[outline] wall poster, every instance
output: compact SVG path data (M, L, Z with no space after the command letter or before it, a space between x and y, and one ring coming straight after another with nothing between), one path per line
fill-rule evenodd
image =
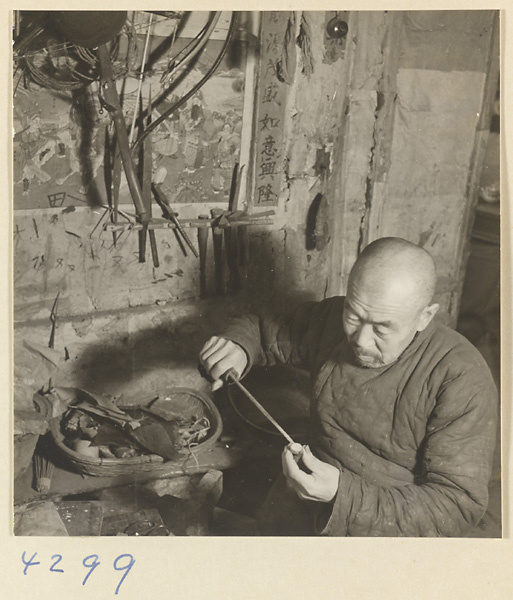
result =
M111 132L110 115L101 107L94 51L78 49L41 27L42 32L18 53L14 71L13 115L14 119L14 178L13 193L15 209L56 208L73 205L96 206L106 204L105 164L106 160L106 131ZM240 158L248 43L236 32L219 66L201 89L159 126L152 134L152 164L153 182L159 183L172 203L228 202L233 170ZM212 13L192 13L194 22L183 30L179 19L139 11L128 13L126 24L111 52L117 87L127 124L130 128L137 99L139 108L146 109L151 98L153 106L152 119L156 119L204 77L218 56L226 35L227 21L225 12L205 47L187 68L171 70L183 58ZM131 203L126 180L122 172L120 204ZM139 84L145 44L148 36L149 42L141 90Z

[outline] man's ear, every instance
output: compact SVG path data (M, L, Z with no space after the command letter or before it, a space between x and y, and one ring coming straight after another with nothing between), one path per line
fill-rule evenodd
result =
M438 303L434 303L424 308L420 314L417 329L418 332L422 331L426 328L433 318L438 311L440 307Z

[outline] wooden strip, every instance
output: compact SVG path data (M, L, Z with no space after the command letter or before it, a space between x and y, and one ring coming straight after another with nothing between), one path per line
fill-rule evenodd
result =
M105 231L124 231L128 230L133 231L137 231L141 230L143 226L139 223L133 224L125 224L120 223L116 224L105 224ZM260 220L247 220L235 221L225 227L235 227L243 225L247 226L272 225L273 221L269 219L264 219ZM180 224L185 228L198 228L211 227L213 220L198 220L188 221L183 219ZM147 229L151 230L158 229L176 229L176 225L170 222L152 222L147 225Z
M284 47L285 34L291 12L270 11L262 13L260 76L257 110L255 145L256 150L255 155L256 162L253 206L274 206L278 204L282 174L283 146L283 125L287 93L287 85L278 78L278 70Z
M247 46L244 91L244 99L242 120L241 143L239 159L240 165L245 168L241 174L239 191L234 204L237 208L246 210L252 199L248 197L251 192L251 177L254 172L253 163L255 156L252 150L254 146L252 142L253 134L253 119L255 107L255 96L257 73L256 44L254 39ZM256 18L259 28L260 13L254 13Z
M382 44L383 50L383 70L380 78L377 83L377 96L376 119L374 129L374 135L375 145L370 166L369 181L367 192L367 199L369 203L361 229L360 246L360 251L368 244L381 236L381 228L385 197L386 178L390 167L392 143L397 95L397 86L396 81L398 66L400 45L398 43L403 25L401 13L388 12L384 15L385 31Z

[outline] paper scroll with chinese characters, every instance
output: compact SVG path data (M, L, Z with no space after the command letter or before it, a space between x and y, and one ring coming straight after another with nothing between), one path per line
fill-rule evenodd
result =
M283 127L287 90L287 80L293 73L295 64L294 47L286 43L286 37L294 30L294 13L271 11L262 13L260 72L260 80L257 103L255 177L254 206L273 206L278 204L283 164Z

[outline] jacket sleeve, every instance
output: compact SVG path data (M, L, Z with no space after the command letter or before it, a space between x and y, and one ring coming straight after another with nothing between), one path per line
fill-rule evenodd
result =
M316 513L316 532L321 535L376 536L464 536L478 523L486 510L488 499L488 484L491 472L497 425L497 398L495 386L486 366L474 363L459 375L446 381L439 390L436 404L427 424L426 436L420 450L421 471L417 482L397 487L379 485L341 467L338 492L332 506L318 506Z
M343 298L332 298L321 302L310 302L304 303L288 314L277 316L262 315L264 316L248 315L234 319L219 335L238 344L246 351L248 358L247 372L254 366L271 366L275 364L288 364L305 369L309 369L312 360L317 354L321 345L321 341L328 319L332 319L334 313L340 315L340 330L342 330L342 320Z

